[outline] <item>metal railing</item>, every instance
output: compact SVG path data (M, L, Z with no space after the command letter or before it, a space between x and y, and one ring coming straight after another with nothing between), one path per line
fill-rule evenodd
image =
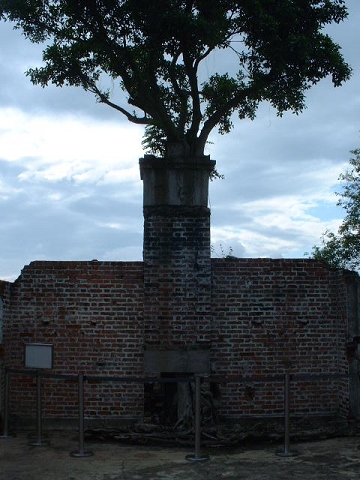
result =
M85 457L93 455L92 451L85 449L84 434L84 381L93 382L149 383L164 383L195 382L195 449L193 455L186 455L186 459L190 461L204 461L210 458L206 455L201 454L201 382L218 383L280 382L283 378L284 414L284 449L276 452L276 454L283 457L291 457L299 453L290 449L290 418L291 396L291 381L295 379L301 381L317 382L323 380L345 379L359 375L355 374L334 374L330 373L310 374L298 374L286 372L280 375L246 376L241 375L237 376L221 377L198 374L192 376L176 377L164 377L114 376L92 375L88 376L81 373L77 375L61 374L56 374L34 370L22 370L5 368L4 388L3 425L3 433L0 438L6 439L11 437L9 430L10 408L10 375L36 376L36 440L30 444L36 446L43 446L49 443L43 439L42 430L42 378L53 379L60 379L78 383L78 427L79 433L78 450L69 452L72 457Z

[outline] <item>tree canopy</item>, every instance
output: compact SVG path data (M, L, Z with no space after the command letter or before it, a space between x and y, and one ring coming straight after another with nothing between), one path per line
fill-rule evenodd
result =
M210 133L216 126L220 133L228 133L232 127L232 115L236 112L240 119L254 118L260 101L268 101L276 108L279 115L288 110L298 114L305 106L305 91L330 74L335 87L350 77L351 70L341 55L340 48L322 29L328 24L341 22L347 17L345 0L34 0L0 0L0 18L14 22L30 41L45 44L43 54L44 65L27 71L32 83L44 86L49 84L78 86L94 94L99 102L106 104L123 114L132 122L146 126L144 143L146 148L154 153L165 155L166 142L182 143L185 154L201 156ZM216 51L232 53L231 72L221 70L221 60L213 72L208 72L208 64L201 66ZM125 92L127 98L116 94L117 87Z
M353 156L349 160L351 168L344 173L340 175L339 179L343 184L343 188L339 195L338 205L345 209L346 215L336 234L328 230L322 237L322 245L313 248L313 258L324 261L334 268L345 268L353 270L359 270L360 262L360 149L356 149L351 152Z

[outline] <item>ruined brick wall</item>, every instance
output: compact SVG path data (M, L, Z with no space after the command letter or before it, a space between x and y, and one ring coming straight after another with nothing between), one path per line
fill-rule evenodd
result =
M6 281L0 281L0 368L4 361L4 355L3 332L3 325L9 323L10 305L10 293L11 283Z
M1 293L4 311L4 361L12 369L24 369L24 344L29 343L49 343L54 345L54 373L97 375L144 375L144 347L151 339L159 347L173 344L176 332L184 346L188 341L192 346L205 340L210 352L212 373L217 376L260 375L282 375L286 369L302 374L348 373L347 347L349 340L349 304L354 306L355 298L349 303L349 290L353 280L342 271L331 271L322 264L311 260L231 259L212 259L211 286L203 286L206 299L204 312L199 293L198 276L190 277L187 299L175 296L172 310L166 312L167 318L157 324L157 331L149 330L144 310L149 309L155 323L161 287L165 289L172 273L167 272L162 285L159 271L148 271L144 281L144 264L140 262L34 262L24 268L20 278L13 284L4 284ZM276 383L250 382L220 384L219 411L223 417L240 417L244 415L281 415L283 411L283 384L282 377ZM99 384L85 382L85 409L87 418L141 418L144 404L142 385L110 383ZM292 413L301 414L349 413L349 382L345 380L313 383L305 379L292 384ZM43 386L44 417L77 417L77 383L45 379ZM11 384L11 413L23 416L35 416L35 378L14 375ZM191 301L197 316L190 323L175 315L183 315L187 300ZM174 276L181 274L181 257L178 266ZM185 274L182 281L185 286L188 279ZM151 300L148 289L153 288Z
M5 352L3 340L3 325L9 323L10 307L10 290L11 284L10 282L2 281L0 279L0 372L0 415L3 410L4 400L4 375L1 375L2 372L4 372L4 368ZM1 415L0 418L1 421Z
M140 159L140 170L144 188L144 246L143 250L144 268L144 280L145 370L150 373L160 374L171 371L182 373L190 373L201 364L204 371L209 371L209 354L211 315L210 306L211 284L210 231L210 210L208 206L208 192L209 176L216 163L207 157L191 157L183 156L175 149L165 160L149 156Z
M347 373L348 365L345 355L347 338L346 289L342 273L329 270L326 266L313 260L229 259L213 259L212 288L213 323L212 330L212 356L213 368L217 375L240 375L257 376L282 374L286 371L303 374ZM248 415L281 414L283 410L283 383L281 379L273 384L247 382L240 384L231 384L222 387L221 413L227 416ZM292 410L298 414L322 414L338 412L341 406L339 400L339 380L313 382L305 380L292 382ZM343 397L348 398L347 383L342 381Z
M342 380L339 390L339 400L342 410L349 412L349 417L360 419L360 380L359 376L360 358L360 314L359 310L360 300L360 278L355 272L346 271L337 273L343 279L339 286L339 307L341 306L342 312L346 312L346 320L348 336L345 350L340 344L338 350L339 364L344 366L342 370L345 374L348 370L351 375L348 381ZM350 391L350 395L346 395L347 387Z
M11 287L11 314L4 326L5 363L12 369L24 369L24 345L28 343L54 344L54 366L52 373L58 374L115 375L120 376L141 375L143 370L143 266L141 262L47 262L37 261L24 268L20 277ZM85 407L87 415L95 417L138 417L142 415L143 385L133 385L86 383L86 400ZM44 416L77 416L77 384L70 381L43 379ZM35 378L13 375L11 379L11 413L25 416L33 416L35 411Z
M145 345L166 348L188 347L196 345L204 345L208 347L210 342L210 311L211 277L210 242L209 236L210 226L210 214L209 209L202 207L193 207L189 208L181 206L165 207L158 206L144 208L145 222L144 231L145 327Z

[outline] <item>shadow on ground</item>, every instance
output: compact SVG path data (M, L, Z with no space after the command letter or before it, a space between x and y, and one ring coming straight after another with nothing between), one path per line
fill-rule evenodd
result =
M200 453L209 455L209 460L204 462L188 462L185 457L195 452L190 448L129 445L120 442L86 441L85 450L90 449L94 456L79 458L70 457L70 452L79 449L78 438L75 431L50 431L45 438L49 443L42 446L30 446L28 432L19 432L15 438L0 439L0 480L143 480L171 480L247 479L256 480L340 480L360 478L360 437L356 436L335 438L317 441L292 443L289 450L296 450L299 455L291 457L280 457L275 454L276 450L283 451L283 444L274 442L247 442L234 448L203 448Z

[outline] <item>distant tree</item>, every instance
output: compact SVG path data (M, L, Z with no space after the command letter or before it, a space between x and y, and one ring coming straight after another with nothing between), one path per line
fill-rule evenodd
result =
M345 210L346 215L336 234L328 230L322 237L322 245L314 247L312 256L316 259L324 261L334 268L345 268L353 270L359 270L360 262L360 149L356 149L351 152L353 156L350 159L351 168L344 173L340 175L339 180L343 182L343 188L341 192L336 194L340 197L338 204Z
M44 66L27 71L32 82L44 87L49 84L78 86L94 94L99 102L106 104L123 114L132 122L146 126L144 146L153 153L165 155L167 142L182 144L184 155L202 155L210 133L216 126L221 134L228 133L232 127L232 115L236 112L240 119L247 118L253 119L260 101L268 101L276 108L279 115L286 111L300 113L305 106L305 91L329 74L335 87L350 77L350 69L340 53L340 47L322 30L327 24L342 22L347 16L345 0L54 0L0 0L0 18L14 22L30 41L45 44L43 55ZM213 61L219 68L208 74L209 64L200 68L213 52L222 52ZM224 51L233 54L230 73L221 69ZM118 88L127 94L127 102L123 103L124 95L117 94Z
M227 254L224 247L220 242L219 247L220 251L217 251L215 247L212 244L211 248L211 252L217 257L219 257L225 259L231 259L238 258L234 255L233 254L233 249L230 245L230 247L228 247L228 251Z

